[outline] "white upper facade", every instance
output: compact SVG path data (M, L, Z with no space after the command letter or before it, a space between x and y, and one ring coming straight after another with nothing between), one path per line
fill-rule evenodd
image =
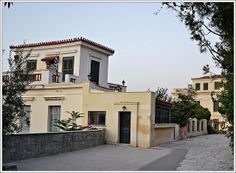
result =
M123 91L124 86L120 85L108 84L108 66L109 56L114 55L114 50L107 47L81 37L77 38L57 41L28 44L13 46L9 47L15 52L21 49L26 53L31 50L29 60L31 68L33 68L32 74L33 84L43 84L66 83L81 83L90 80L99 87L109 88L114 90L115 86L120 86ZM58 59L58 73L56 73L54 62L55 57Z

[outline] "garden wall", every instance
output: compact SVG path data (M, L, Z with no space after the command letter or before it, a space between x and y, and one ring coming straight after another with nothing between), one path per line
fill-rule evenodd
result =
M86 131L78 131L68 132L46 133L39 133L19 134L9 135L3 136L3 140L2 153L3 163L19 160L50 155L66 152L77 150L103 144L105 143L105 130L90 130Z
M178 135L179 130L179 126L177 124L173 123L158 123L152 126L151 146L156 146L160 144L171 142L177 140L178 140L179 133Z
M180 127L179 130L179 136L178 138L179 140L189 138L187 137L191 137L203 135L207 134L207 120L205 119L198 120L195 118L189 118L187 125L188 126L182 127Z

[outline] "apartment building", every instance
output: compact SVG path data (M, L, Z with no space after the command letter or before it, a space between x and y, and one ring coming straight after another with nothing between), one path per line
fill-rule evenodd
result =
M213 101L212 96L212 92L216 93L216 94L220 92L221 90L221 83L223 79L222 75L210 75L208 76L204 76L200 77L192 78L192 82L191 86L195 89L196 93L194 100L195 99L201 105L206 108L208 108L211 113L211 116L209 124L217 131L221 130L224 125L225 125L224 120L222 116L218 111L220 103L217 100ZM179 93L186 94L188 90L188 88L174 88L173 92L172 93L174 99L177 99Z

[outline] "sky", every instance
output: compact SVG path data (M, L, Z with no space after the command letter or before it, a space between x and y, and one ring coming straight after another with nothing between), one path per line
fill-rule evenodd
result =
M8 70L8 65L7 60L9 52L9 45L16 45L24 42L29 43L67 39L81 36L111 48L115 50L114 55L109 57L108 82L121 84L124 79L127 86L127 91L145 91L149 90L154 91L159 87L168 88L168 93L172 92L173 88L186 87L190 83L192 77L199 77L203 75L202 66L209 64L213 72L220 73L220 69L216 67L209 53L200 53L197 43L190 40L190 33L185 26L176 16L175 12L164 8L156 15L152 14L161 8L161 3L64 3L29 3L16 3L9 9L3 6L2 17L2 44L2 48L5 49L2 61L2 71Z

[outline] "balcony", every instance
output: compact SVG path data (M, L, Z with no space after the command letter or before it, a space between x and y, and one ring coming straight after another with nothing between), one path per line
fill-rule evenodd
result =
M79 80L78 76L67 74L65 76L65 82L62 81L62 73L58 73L58 75L57 75L53 72L49 70L36 70L31 73L30 76L31 85L49 84L64 83L78 83L79 81ZM3 73L2 76L2 81L5 82L9 80L9 75L6 74L8 73Z
M69 74L65 74L65 83L79 83L79 77L74 75Z
M29 80L32 82L37 81L41 81L41 73L37 73L33 74L30 74L29 76ZM3 73L2 80L3 82L7 82L9 80L10 76L5 73ZM23 77L25 76L23 75L22 75Z

